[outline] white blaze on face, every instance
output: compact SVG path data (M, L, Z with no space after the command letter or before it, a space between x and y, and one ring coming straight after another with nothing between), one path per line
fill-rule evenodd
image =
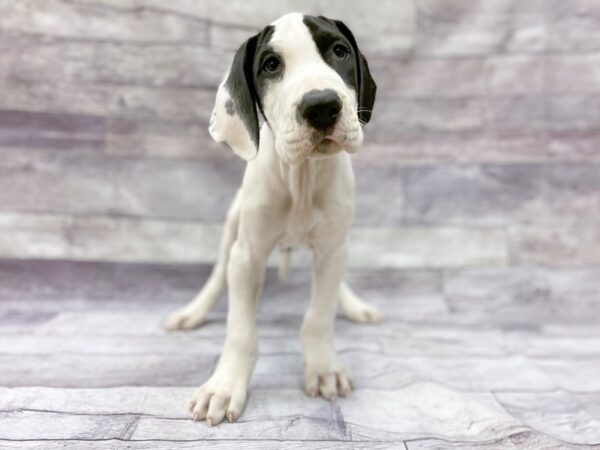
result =
M357 115L357 104L355 91L344 83L341 77L322 58L309 30L304 23L302 14L293 13L282 17L273 23L274 31L269 43L280 56L284 66L283 77L269 81L264 91L263 102L264 112L275 137L275 147L280 158L291 164L297 164L308 158L332 154L342 150L353 152L362 142L363 135ZM342 101L342 112L331 134L326 136L298 118L298 105L304 94L312 90L323 90L332 89L337 93Z

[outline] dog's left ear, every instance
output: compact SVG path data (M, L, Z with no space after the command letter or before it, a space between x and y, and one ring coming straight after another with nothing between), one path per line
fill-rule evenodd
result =
M324 19L334 23L339 30L348 40L352 45L356 58L356 63L358 75L358 115L360 120L364 123L369 123L375 100L377 87L371 75L367 61L363 54L360 52L355 39L351 31L342 21L326 19L322 17Z
M251 160L256 157L259 145L259 128L257 110L257 96L253 78L253 64L258 34L247 40L236 52L231 66L223 81L219 87L210 121L209 131L211 136L215 141L225 143L238 155L246 160Z

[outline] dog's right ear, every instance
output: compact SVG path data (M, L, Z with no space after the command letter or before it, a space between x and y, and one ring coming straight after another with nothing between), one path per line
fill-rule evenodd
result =
M256 157L259 145L259 128L257 110L257 96L253 78L253 63L258 35L252 37L241 46L235 54L231 67L219 87L217 94L214 108L211 116L209 130L211 136L215 141L225 143L238 155L246 160L251 160Z

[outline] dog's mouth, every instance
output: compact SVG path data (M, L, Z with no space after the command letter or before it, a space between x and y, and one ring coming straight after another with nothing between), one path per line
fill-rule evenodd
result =
M335 154L341 151L342 147L339 143L334 140L330 138L324 138L315 145L308 157L313 159L327 157Z
M310 130L309 133L299 138L292 137L292 133L284 134L285 138L282 144L281 150L278 151L283 159L290 164L299 164L307 158L314 159L327 158L343 151L350 153L355 153L358 144L357 135L358 131L344 129L333 128L325 130Z
M324 138L314 147L313 152L314 153L324 154L328 154L339 151L341 149L339 144L334 140L330 138Z

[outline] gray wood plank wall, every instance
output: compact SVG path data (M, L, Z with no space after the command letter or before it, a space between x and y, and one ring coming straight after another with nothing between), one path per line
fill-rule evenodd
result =
M218 234L227 205L239 183L244 165L226 149L211 142L206 129L216 87L236 47L253 31L292 9L342 18L353 29L380 86L373 122L367 127L366 145L355 158L358 187L357 214L351 254L352 266L422 267L525 264L574 265L600 263L600 68L600 5L594 1L529 0L475 1L449 0L337 1L266 1L48 0L42 1L0 0L0 257L182 262L212 262Z

